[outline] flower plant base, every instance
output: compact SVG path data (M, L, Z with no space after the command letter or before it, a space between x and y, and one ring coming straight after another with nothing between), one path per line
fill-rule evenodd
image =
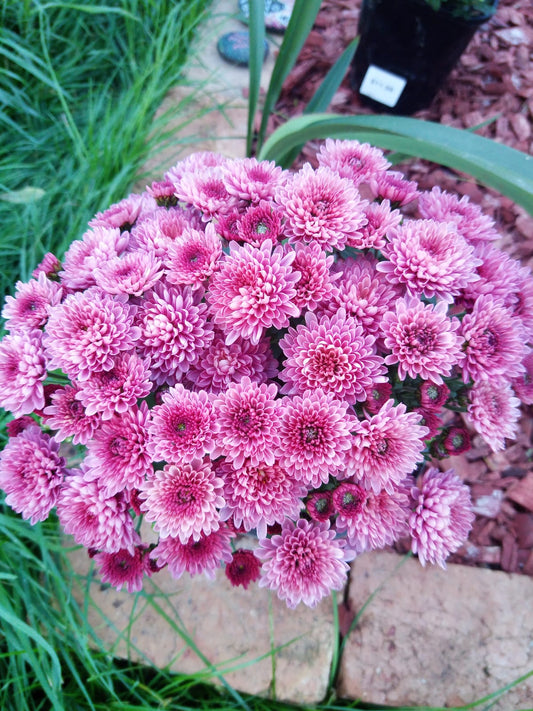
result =
M240 692L263 696L275 694L277 699L298 704L317 704L325 698L335 639L332 600L326 597L314 610L301 605L297 612L288 609L284 602L253 583L246 591L241 587L232 587L222 571L218 571L215 581L202 576L191 577L185 574L178 583L165 570L147 582L142 593L137 596L90 579L90 562L84 550L70 552L69 557L73 570L73 594L81 607L88 606L88 622L96 632L104 649L116 657L168 669L172 672L190 674L206 672L203 681L218 683L222 681L208 669L207 662L219 669L227 683ZM188 634L204 656L204 661L198 655L176 631L176 627ZM159 613L151 601L164 612Z
M422 568L416 560L408 559L400 565L402 558L391 552L374 551L358 557L353 563L348 598L349 610L355 615L373 592L380 588L362 614L358 625L348 639L341 662L337 691L340 696L359 699L363 702L396 706L462 706L495 692L533 669L533 614L530 602L533 598L533 578L496 571L450 564L445 571L436 567ZM505 693L491 709L495 711L530 709L533 696L533 677Z

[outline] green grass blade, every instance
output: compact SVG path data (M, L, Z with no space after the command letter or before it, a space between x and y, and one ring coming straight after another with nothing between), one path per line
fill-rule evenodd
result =
M278 99L284 82L291 70L312 28L321 4L321 0L295 0L290 20L285 32L284 37L273 71L265 99L258 139L257 150L261 149L266 131L268 119L273 110Z
M367 141L379 147L424 159L469 174L487 186L493 187L519 204L533 214L533 157L487 138L458 129L412 118L368 115L362 116L344 116L328 114L295 117L277 129L264 145L259 154L259 159L274 160L282 166L293 148L310 140L329 137Z
M254 121L256 113L260 90L261 74L263 62L265 34L264 15L265 9L264 0L252 0L249 4L249 39L250 51L249 74L248 116L247 125L246 155L251 156L252 150Z

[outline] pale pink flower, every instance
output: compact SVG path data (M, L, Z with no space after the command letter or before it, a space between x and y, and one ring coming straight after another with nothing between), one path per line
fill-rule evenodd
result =
M334 260L333 255L327 256L318 244L312 243L308 245L298 244L295 249L296 255L291 267L300 274L300 278L296 283L296 295L293 300L296 305L301 311L306 308L313 312L321 301L328 302L332 296L334 279L341 275L332 275L330 270Z
M383 489L390 493L403 479L415 469L416 465L424 459L423 452L425 446L424 439L429 431L427 427L419 425L420 415L415 412L407 412L406 406L402 403L395 405L392 399L386 402L377 414L356 423L353 436L352 447L347 456L347 469L366 488L378 493Z
M320 166L325 166L336 172L340 177L350 179L356 186L362 183L367 183L373 175L385 172L391 166L381 150L366 143L361 143L356 140L335 140L328 137L316 156Z
M203 290L197 290L193 292L189 286L166 286L158 282L153 289L145 294L144 298L137 311L136 322L140 330L138 350L142 357L149 359L152 378L157 384L167 383L173 386L211 343L213 336L213 327L207 319L207 305L202 302Z
M483 438L493 451L499 451L505 449L505 438L514 439L518 430L518 424L520 416L520 401L514 395L513 389L508 381L498 378L493 378L486 380L482 380L475 383L469 391L468 420L474 428Z
M181 543L187 543L189 539L199 540L202 534L208 535L220 527L219 509L224 506L223 489L223 480L216 476L209 461L194 459L189 462L176 465L168 464L161 470L154 472L141 487L141 509L145 514L146 521L154 523L154 528L163 537L178 537Z
M194 207L202 213L202 219L206 222L215 217L229 214L238 207L239 200L228 191L224 179L225 171L222 167L205 167L201 172L185 172L175 183L175 193L179 200Z
M322 389L326 393L330 393L352 404L366 399L366 392L374 383L383 381L384 366L382 358L375 355L374 336L364 335L362 327L341 308L333 317L323 316L319 321L313 313L307 313L305 324L289 330L279 344L286 357L280 376L286 383L280 392L290 394L301 394L308 390Z
M56 504L65 472L65 461L59 454L59 443L47 434L41 431L38 426L28 426L18 436L10 438L0 455L0 486L6 494L5 502L25 519L29 520L32 525L47 518L51 510Z
M306 487L292 477L289 472L277 462L272 465L261 464L253 466L247 461L240 467L235 467L228 461L220 463L216 473L224 479L224 492L225 506L220 510L221 520L233 519L234 524L238 527L242 526L246 532L256 529L258 538L264 538L267 534L267 526L284 521L286 517L297 518L302 506L301 497L307 493Z
M73 444L86 444L93 436L96 429L100 426L101 420L100 414L87 415L82 403L76 397L78 391L77 387L66 386L55 391L51 396L51 404L44 408L43 423L49 428L56 431L54 437L59 442L71 437Z
M315 172L309 164L305 164L303 168L289 179L286 184L277 189L275 200L282 208L285 218L284 231L290 242L318 243L324 250L329 251L334 249L342 250L350 238L357 233L366 221L360 196L352 183L325 167L319 167Z
M6 335L0 342L0 406L9 411L16 417L42 409L45 403L43 383L47 376L46 362L42 344L42 334L39 329L27 331L21 331Z
M134 527L134 522L128 510L128 503L122 494L108 496L104 487L97 481L86 481L82 471L68 475L61 488L57 504L57 514L64 531L74 537L75 542L88 548L114 554L123 548L133 553L135 545L140 542L140 538Z
M321 599L334 590L341 590L346 581L348 566L343 541L335 538L335 531L329 528L329 523L310 522L300 518L295 524L289 520L285 522L281 534L260 540L256 554L262 562L262 568L259 586L276 591L279 598L286 601L288 608L294 608L301 602L311 607L315 607Z
M154 461L165 461L177 464L199 457L210 451L213 445L213 432L215 425L215 415L207 394L203 390L198 393L188 391L180 383L162 394L162 403L154 406L151 421L148 428L150 436L149 451Z
M257 344L261 338L265 329L272 327L278 329L285 328L289 322L289 317L299 315L299 310L292 301L296 295L295 284L299 278L299 273L292 270L291 265L295 255L293 251L286 253L280 245L272 250L272 243L268 239L258 249L248 245L239 246L233 242L230 247L230 253L221 263L219 271L215 272L211 278L207 297L214 320L227 335L226 343L230 344L241 338L249 339L252 344Z
M472 312L465 314L462 321L460 333L464 339L464 359L462 363L463 380L466 384L470 378L475 381L479 379L487 380L496 377L501 377L509 379L519 377L524 370L523 359L528 352L521 320L511 314L510 310L504 307L501 302L488 295L481 295L475 302Z
M39 277L24 283L19 280L16 284L16 292L14 297L7 294L1 316L6 319L6 327L8 331L23 330L29 330L41 327L46 323L50 309L61 302L63 290L58 283L48 279L44 272L40 272Z
M395 311L389 311L382 317L381 326L384 336L384 347L392 352L385 357L385 363L389 365L398 363L398 378L403 381L408 376L414 379L419 377L442 385L442 376L449 377L454 366L460 359L462 339L456 334L461 322L456 319L447 317L447 303L439 302L436 306L425 304L416 298L397 299Z
M63 303L55 307L50 314L45 330L43 341L49 362L48 366L50 370L61 369L73 380L87 380L92 373L113 369L117 354L131 349L141 334L140 329L133 326L133 308L125 302L126 296L112 297L96 288L68 295Z
M168 170L163 177L167 180L175 185L185 173L202 173L207 168L223 168L228 161L226 157L219 153L210 151L199 151L189 155Z
M70 290L78 290L85 289L96 284L94 271L100 266L106 262L121 255L129 245L129 232L121 233L120 228L98 225L85 232L81 240L76 240L71 243L64 257L63 268L59 273L62 284Z
M228 239L232 239L238 242L245 242L257 247L267 240L269 240L275 245L283 236L283 229L280 209L272 203L262 200L256 205L250 207L237 219L232 233L230 225L231 218L226 219L224 228L225 230L224 236Z
M305 392L303 396L285 397L282 402L280 433L280 445L277 454L281 466L288 470L291 475L311 488L318 488L321 483L327 483L330 476L344 469L346 453L351 447L351 430L355 424L356 417L348 413L348 403L335 399L334 395L325 393L320 389Z
M210 222L203 231L186 228L169 247L165 263L167 269L166 276L168 282L172 284L189 284L194 288L200 287L213 273L218 267L218 263L222 253L222 246L220 237L216 233L214 225Z
M152 571L147 556L148 548L145 546L137 546L133 552L126 550L121 550L115 553L97 553L94 557L95 562L100 568L100 578L102 583L106 583L112 585L119 592L124 586L129 593L141 592L142 588L144 575L151 577Z
M219 394L213 401L216 419L215 424L215 446L211 453L211 457L225 456L239 469L248 458L251 466L262 464L273 466L275 459L274 452L279 445L280 401L275 399L278 387L274 384L255 384L245 375L238 383L232 384L226 391Z
M381 200L388 200L393 204L400 206L404 206L419 197L418 184L413 181L408 181L402 173L398 171L387 170L386 172L380 172L370 177L368 183L375 197Z
M203 573L211 580L215 580L216 570L224 563L231 563L232 555L230 540L235 535L226 526L222 526L209 534L201 533L198 539L190 538L183 544L178 537L161 537L157 545L150 554L152 559L156 560L159 566L168 565L168 569L172 577L178 579L186 572L192 577Z
M234 587L242 585L245 590L251 583L257 581L260 576L260 562L252 550L246 549L238 549L233 553L231 562L226 565L225 570L226 576Z
M364 214L367 220L366 224L361 227L360 232L348 241L347 245L356 249L382 249L386 242L386 236L390 229L397 227L403 219L400 210L391 210L390 201L386 199L381 202L364 203L363 208Z
M114 228L118 228L122 231L129 231L136 221L147 198L140 194L132 193L127 197L109 207L105 210L96 214L89 223L90 227L101 226Z
M513 315L520 318L524 327L527 337L528 342L533 342L533 275L528 267L524 267L519 270L519 280L517 289L514 295L515 300L511 308Z
M241 201L257 204L262 200L271 200L274 196L277 187L284 184L286 177L284 171L272 161L259 161L254 157L241 159L227 160L223 176L223 181L228 193Z
M474 255L480 262L476 269L477 280L466 285L460 296L460 303L470 309L477 298L483 294L490 295L495 299L500 299L505 307L513 308L518 300L519 286L521 279L520 263L516 260L510 258L507 254L490 243L482 242L475 245Z
M409 527L412 538L411 550L416 554L424 567L427 562L445 567L445 560L449 554L455 552L466 540L474 519L468 487L462 482L452 469L442 472L435 468L429 468L424 473L417 486L410 491L416 507L409 519Z
M392 283L401 285L411 295L423 295L429 299L433 297L451 303L469 283L479 278L475 270L480 262L474 255L474 248L459 235L453 225L429 220L408 220L398 227L389 231L390 242L383 247L382 254L388 260L377 263L376 269L385 273Z
M430 218L443 222L453 222L456 226L459 233L468 241L474 243L499 239L500 236L495 228L494 221L487 215L482 212L479 206L471 202L466 195L459 199L458 196L441 190L437 185L429 192L422 192L419 197L418 204L420 215L424 218Z
M122 352L116 357L112 369L92 373L88 379L80 382L76 397L83 405L86 415L91 416L99 413L104 420L109 419L115 414L123 414L136 405L138 399L143 398L150 393L152 386L148 365L134 352Z
M190 210L179 207L158 207L143 218L131 231L130 250L138 250L152 253L161 260L165 260L170 245L188 228L201 229L201 221L196 214Z
M174 184L167 178L160 181L153 181L150 186L146 186L146 192L152 197L153 197L158 207L164 207L168 208L177 206L178 201L175 193Z
M94 276L97 286L109 294L126 294L134 296L140 296L154 285L163 275L161 261L149 252L136 250L118 257L112 258L95 269Z
M133 407L122 415L103 422L87 445L85 478L89 480L98 479L101 486L105 488L107 496L111 496L123 490L140 489L145 479L153 470L152 460L148 452L148 428L149 412L145 401L138 407Z

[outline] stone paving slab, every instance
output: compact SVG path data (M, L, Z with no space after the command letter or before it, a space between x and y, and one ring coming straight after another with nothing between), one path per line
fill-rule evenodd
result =
M378 704L397 706L457 706L470 703L497 690L533 670L533 580L528 577L449 564L446 571L433 567L423 568L416 559L409 559L396 569L402 559L392 553L378 551L362 555L353 562L349 590L350 609L356 612L379 586L383 585L363 613L359 624L348 639L342 659L337 690L340 696ZM515 711L533 708L533 677L503 696L491 709L495 711Z
M229 684L238 691L263 696L270 696L275 688L276 699L301 704L317 704L326 694L335 638L332 601L327 597L314 611L301 605L295 613L269 591L253 585L246 590L232 587L221 569L213 582L202 575L192 578L186 574L177 581L164 570L145 582L143 594L138 596L103 585L96 578L90 582L88 621L98 635L104 647L118 657L151 664L175 672L191 674L205 670L206 664L176 631L174 625L185 631L210 663L219 666ZM88 576L91 563L85 550L78 550L69 555L75 574ZM73 596L83 605L87 589L86 579L73 580ZM166 619L150 603L151 598L170 619ZM283 647L273 654L270 650Z

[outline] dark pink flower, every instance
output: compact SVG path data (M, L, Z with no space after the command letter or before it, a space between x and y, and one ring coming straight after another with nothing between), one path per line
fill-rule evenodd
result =
M334 475L345 466L346 451L351 448L351 437L350 430L355 426L356 417L348 413L348 403L335 399L334 395L325 393L320 389L312 391L306 391L303 396L284 397L281 412L280 445L277 453L281 466L287 469L291 475L311 488L318 488L321 483L327 483L330 475Z
M70 290L80 290L85 289L96 284L94 271L100 266L108 261L121 255L128 248L129 238L129 233L122 233L118 227L112 227L99 225L84 233L82 240L76 240L71 243L64 257L63 264L63 269L59 274L62 284Z
M319 165L327 167L336 172L340 177L350 179L356 186L362 183L367 183L373 175L385 172L391 166L380 149L374 147L367 143L361 143L356 140L335 140L328 137L316 155Z
M140 296L154 285L163 275L161 261L155 257L153 253L138 250L134 250L121 256L108 260L94 270L94 275L96 283L102 290L109 294L126 294L134 296Z
M291 268L295 252L285 252L281 246L272 249L272 242L268 239L258 248L247 245L240 246L232 242L230 248L230 253L221 263L220 269L211 276L207 298L214 321L227 335L226 343L231 344L239 338L249 339L252 344L257 344L266 329L273 327L277 329L285 328L289 322L289 317L299 315L299 310L292 301L296 294L295 285L300 275Z
M367 393L367 398L363 405L365 411L371 414L377 414L383 405L391 398L392 392L392 387L391 383L387 381L387 382L374 384Z
M474 243L483 241L499 239L500 236L495 228L493 220L487 215L483 214L479 206L470 202L468 196L463 196L459 200L458 196L441 190L437 185L429 192L422 192L419 197L418 208L422 217L455 224L459 233L468 241Z
M253 157L226 161L223 177L223 181L228 193L239 200L256 204L263 200L271 200L274 196L277 187L284 184L286 177L284 171L272 161L259 161Z
M423 566L427 562L445 567L445 559L450 553L455 552L468 536L474 517L471 507L470 493L468 488L451 469L445 472L441 472L433 467L425 471L416 488L412 489L411 495L415 502L416 507L409 520L409 526L412 539L411 550L417 555Z
M332 491L328 490L312 492L308 497L305 506L307 512L312 520L322 522L328 521L335 512L333 505Z
M215 424L215 415L207 394L203 390L198 393L186 390L183 385L178 384L162 394L162 403L152 408L152 418L148 428L150 436L149 451L155 461L165 461L177 464L199 457L210 451L213 445L213 435Z
M245 460L249 459L252 466L263 465L273 465L275 460L275 450L279 447L280 403L276 399L277 385L255 384L245 375L239 383L233 384L224 392L219 394L213 401L216 419L215 424L215 446L211 453L213 459L219 456L225 456L238 468L243 466Z
M9 438L18 436L22 432L30 426L32 426L36 424L35 420L27 414L9 421L6 425L6 431Z
M438 384L428 381L424 381L420 386L420 403L422 407L429 410L440 411L447 401L450 394L450 390L445 383Z
M178 537L161 537L158 544L151 554L152 559L156 560L159 566L168 565L168 569L172 577L178 579L186 572L193 576L204 574L210 579L214 580L217 569L224 563L230 563L232 558L230 540L234 535L228 527L222 526L209 534L201 533L198 539L190 538L183 544Z
M454 456L468 451L471 447L471 442L469 432L463 427L452 426L443 431L443 446L451 456Z
M43 422L48 428L56 430L55 439L61 442L71 436L73 444L86 444L92 437L96 429L101 425L101 414L87 415L84 407L77 397L78 389L69 385L56 390L51 396L51 404L44 408Z
M234 587L242 585L245 590L251 583L257 581L260 576L260 570L261 564L252 550L244 549L238 549L233 553L231 562L226 565L225 570L226 576Z
M256 205L249 207L238 220L235 227L235 233L230 236L224 235L229 239L233 239L239 242L245 242L257 247L267 240L270 240L274 245L278 242L282 236L283 232L281 213L280 209L270 202L262 200Z
M515 397L510 382L501 378L492 378L488 380L482 380L475 382L469 392L468 419L473 427L484 439L494 452L505 449L505 438L514 439L518 429L518 423L520 416L520 401Z
M132 553L128 550L123 550L113 553L99 553L94 556L95 563L100 567L100 576L102 583L107 583L115 587L119 592L124 586L129 593L138 592L142 590L144 575L151 577L152 571L146 554L148 549L144 546L137 546Z
M38 279L40 273L44 273L49 279L58 279L57 275L61 268L61 264L58 258L53 253L47 252L44 256L38 266L33 270L32 275L33 279Z
M523 363L525 370L521 377L513 379L512 384L514 391L523 403L528 405L533 404L533 352L529 352L523 360Z
M133 308L122 300L126 297L112 297L96 288L68 295L63 303L52 310L45 328L45 334L43 341L49 361L48 366L50 370L61 369L73 380L87 380L92 373L113 369L116 357L121 352L131 350L141 333L140 329L133 325Z
M289 520L285 522L281 534L260 540L256 554L262 562L262 568L259 586L276 591L279 598L286 601L288 607L294 608L301 602L315 608L319 601L333 590L340 590L345 585L348 568L344 546L344 541L335 538L335 531L329 528L329 523L309 522L300 518L295 524Z
M214 272L218 267L218 263L222 253L222 244L213 224L209 223L204 231L189 229L185 229L182 234L173 241L169 248L165 263L167 270L166 277L168 282L172 284L184 285L188 284L195 288L199 288Z
M63 294L63 290L58 283L47 278L44 272L41 272L37 279L33 279L26 283L20 281L16 282L16 292L15 297L7 295L5 299L5 303L1 316L6 319L6 327L8 331L25 330L30 330L41 327L46 323L50 309L60 303Z
M280 392L290 394L301 394L308 390L320 389L350 403L366 400L366 393L374 383L383 382L385 369L381 358L375 354L374 337L370 335L364 335L362 327L351 317L347 316L345 310L341 308L332 317L324 316L319 320L313 313L306 314L306 323L290 330L279 343L286 357L280 376L286 383Z
M424 439L429 432L428 428L419 424L420 414L413 412L407 412L406 406L402 403L395 405L393 400L388 400L377 414L356 424L352 442L352 447L347 457L347 468L364 487L378 493L383 489L390 493L424 458L422 453L425 447Z
M147 521L154 522L154 528L163 537L178 537L181 543L186 543L192 536L194 540L199 540L202 534L208 535L220 527L219 509L224 506L223 489L223 480L216 476L209 461L203 462L197 458L190 462L177 465L168 464L161 470L154 472L141 487L143 501L141 508Z
M224 521L231 517L236 527L242 526L246 532L256 529L258 538L264 538L267 534L267 527L283 521L286 517L297 518L301 507L301 498L308 490L296 480L277 461L272 465L261 464L253 466L246 461L241 467L235 467L229 462L222 462L217 469L217 473L224 481L224 491L225 505L219 514Z
M4 449L0 454L0 486L7 495L5 501L14 511L21 514L24 519L29 519L32 525L47 518L51 510L56 504L59 494L60 487L66 472L64 459L59 454L59 443L48 435L42 432L38 426L29 426L18 435L9 439Z
M153 197L159 207L165 207L167 208L176 206L178 201L175 195L175 191L173 183L168 178L161 181L153 181L151 185L146 187L146 190L149 195Z
M438 434L440 429L444 425L436 410L419 407L414 410L420 417L419 424L427 428L428 432L425 438L429 440L434 438Z
M307 164L297 173L292 175L285 185L278 188L275 199L277 204L281 206L285 218L284 231L290 242L318 243L325 251L342 250L348 241L367 222L363 212L361 198L352 183L325 167L320 167L315 171Z
M9 411L16 417L42 409L45 403L43 382L47 376L45 356L42 345L42 334L39 329L27 331L21 331L6 335L0 342L0 406Z

